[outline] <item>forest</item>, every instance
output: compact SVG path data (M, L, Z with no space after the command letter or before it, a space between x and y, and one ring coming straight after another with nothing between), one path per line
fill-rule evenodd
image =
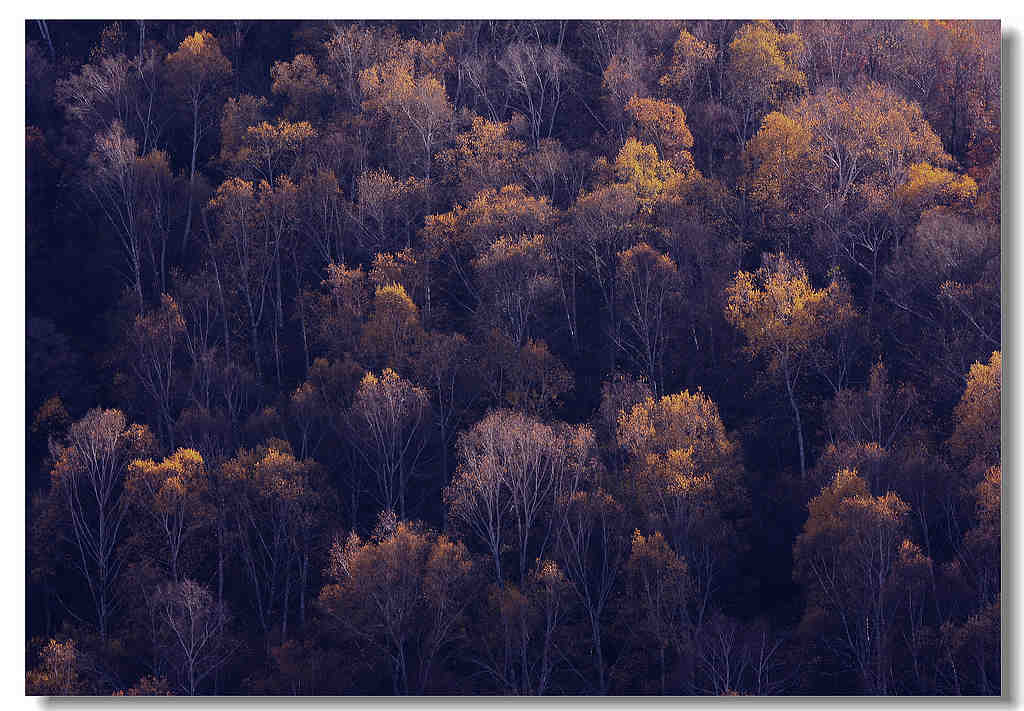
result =
M241 21L29 21L25 23L26 295L25 694L32 695L1000 695L1000 678L1000 23L996 21Z

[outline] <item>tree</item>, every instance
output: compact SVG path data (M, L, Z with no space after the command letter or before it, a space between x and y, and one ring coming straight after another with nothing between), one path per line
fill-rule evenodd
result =
M270 645L270 633L279 623L282 643L288 639L288 623L292 606L297 597L300 627L305 621L306 594L309 581L314 528L317 524L318 508L327 493L322 482L313 482L316 471L315 462L296 460L286 442L273 440L253 450L242 449L231 459L223 463L220 474L229 488L232 517L250 597L266 643Z
M577 491L563 500L564 512L557 542L557 557L584 612L589 630L596 678L591 682L597 694L606 694L608 690L608 672L603 640L603 619L622 570L629 556L630 544L626 526L624 508L609 494L599 487L591 491Z
M520 586L525 584L530 563L543 558L557 535L562 506L581 487L591 455L593 436L588 427L551 426L518 412L497 409L459 437L458 451L459 463L451 484L443 492L450 519L458 522L484 544L492 558L496 584L504 585L502 554L506 549L518 552L517 579Z
M574 387L574 377L566 367L550 350L544 341L530 339L520 348L506 335L496 329L489 329L480 334L482 338L475 345L475 372L485 393L495 406L508 406L534 416L542 416L549 413L558 405L560 397Z
M260 333L268 300L275 261L272 246L266 241L266 233L258 229L258 208L253 183L239 178L231 178L220 185L209 205L217 217L220 237L216 244L217 260L224 264L224 272L230 279L243 303L247 320L250 350L257 375L262 375L261 342Z
M659 668L660 694L666 694L666 653L679 646L679 635L685 624L686 617L685 608L690 594L687 565L672 549L659 531L645 537L636 529L632 537L630 556L626 564L627 587L631 598L639 602L629 610L638 616L638 628L633 629L641 655L651 646L656 646Z
M619 344L641 368L656 394L662 390L664 376L663 359L670 336L670 325L673 320L675 301L678 297L679 274L671 259L655 250L644 242L618 254L617 280L623 318L631 332L631 337L621 339Z
M235 647L227 638L226 629L229 617L221 605L217 604L209 590L204 586L190 579L185 579L180 582L169 582L158 587L154 594L154 603L157 607L164 638L165 652L171 658L181 692L190 696L200 694L203 682L228 661L234 653Z
M96 135L94 149L87 161L90 171L86 185L119 238L129 268L130 280L135 292L139 314L144 310L143 279L144 260L147 251L153 255L155 247L153 241L160 238L159 224L153 224L154 210L168 208L167 204L156 201L166 197L153 190L167 177L166 156L157 150L144 157L139 156L137 142L126 134L123 124L116 120L107 131ZM154 282L160 276L154 261Z
M942 399L954 399L961 393L965 373L973 362L989 355L1000 346L1001 334L999 299L1000 280L999 259L999 231L994 227L942 209L926 211L915 229L903 241L884 270L880 291L894 308L889 326L896 341L901 344L901 359L920 381L928 383L941 394Z
M172 582L178 582L181 578L183 557L192 557L195 536L209 524L212 513L207 495L210 482L202 456L195 450L179 449L159 462L149 459L137 459L129 465L125 482L125 491L132 503L143 515L146 522L140 529L153 525L160 550L156 557L166 568Z
M620 322L616 292L617 283L615 275L619 253L631 247L638 239L636 234L635 217L640 207L636 193L625 185L615 184L597 188L589 193L581 193L570 212L573 245L579 252L578 260L579 268L600 290L606 319L604 329L609 344L608 355L612 365L614 365Z
M539 234L517 238L500 237L472 262L477 284L477 291L484 298L479 311L482 320L493 320L517 347L522 347L529 338L529 330L536 313L554 292L555 284L551 276L552 266L547 237Z
M404 180L396 180L385 168L361 172L356 179L356 203L351 206L350 217L362 232L361 245L371 250L396 250L410 248L415 231L414 224L422 214L426 198L427 183L412 176Z
M259 125L266 121L267 100L263 97L258 97L247 94L243 94L237 97L230 97L225 101L220 120L220 147L219 162L225 165L242 167L246 164L249 151L246 141L248 128Z
M167 55L166 62L171 83L184 101L190 114L192 125L191 156L189 186L189 201L182 247L185 251L191 229L192 207L192 194L195 182L197 156L200 142L203 137L213 125L212 112L217 103L218 94L225 80L232 74L231 62L222 54L218 40L204 29L187 37L182 41L177 50Z
M25 694L35 696L68 696L77 695L83 692L83 684L79 674L80 659L75 642L70 639L65 642L60 642L55 639L50 639L41 651L41 659L38 667L26 672Z
M872 497L864 480L854 471L842 470L808 505L810 515L794 547L796 576L808 590L811 602L833 616L836 629L838 652L857 673L865 693L884 694L890 690L892 682L892 662L887 645L894 612L892 603L887 599L886 587L900 559L905 517L910 508L893 492L879 497Z
M880 456L889 456L900 438L908 434L919 417L916 411L919 406L919 397L915 388L902 383L897 389L891 383L886 366L880 359L870 370L867 389L860 391L845 388L837 392L826 416L833 444L837 446L855 444L878 447ZM859 467L863 476L867 477L870 491L877 492L885 490L876 476L864 467Z
M407 369L413 365L418 346L423 338L423 329L421 325L419 310L400 283L391 282L380 285L375 289L373 310L363 329L361 343L365 352L371 355L385 367Z
M1001 499L1001 467L997 465L989 468L973 491L976 525L965 533L962 550L958 557L963 568L970 573L977 603L981 607L999 598L1000 585L1001 523L1000 509Z
M804 48L800 35L794 32L782 33L769 21L759 21L744 25L736 31L729 45L729 56L725 79L729 86L729 92L738 109L733 125L738 144L742 145L750 138L760 118L787 98L797 95L807 88L806 77L797 65Z
M689 621L693 628L699 628L711 603L712 597L738 548L734 521L745 513L747 494L743 481L738 445L728 437L714 402L699 390L695 393L684 392L655 399L649 398L619 412L617 442L629 453L626 470L642 511L646 514L651 530L660 531L686 563L691 577L694 613Z
M471 352L468 340L460 333L427 332L417 364L418 382L430 388L433 419L439 430L441 449L441 473L446 480L449 473L449 451L453 435L458 429L475 399L475 386L470 382Z
M115 586L122 562L116 553L122 538L121 526L125 518L127 498L122 495L125 472L130 461L152 447L152 437L147 428L136 425L128 426L120 410L95 408L70 426L65 443L55 445L51 455L55 463L51 473L53 488L62 494L77 550L77 566L87 585L93 603L94 613L101 639L106 642L109 626L118 605Z
M574 65L561 49L562 34L560 32L558 45L543 45L538 41L509 43L497 65L505 75L510 94L518 100L516 107L529 121L531 138L534 146L538 146L542 138L550 138L563 96L571 87Z
M433 261L440 263L440 271L450 273L452 284L446 284L449 300L470 310L481 300L471 268L472 260L480 256L500 237L511 239L549 233L558 214L547 199L530 196L521 185L505 185L498 190L486 189L477 194L467 205L457 204L451 212L426 217L423 233L425 251Z
M470 599L474 577L472 561L464 546L419 524L396 520L392 512L384 512L371 538L365 541L354 533L334 543L330 552L328 574L332 582L322 589L319 600L330 618L340 624L343 630L373 650L384 654L390 666L393 694L424 694L430 690L434 668L443 661L445 651L459 634L465 608Z
M320 118L324 101L334 93L334 89L327 75L319 72L314 57L300 52L291 62L276 61L271 68L272 85L271 90L273 94L283 94L289 99L285 112L290 119L303 119L315 121Z
M412 39L407 45L407 53L396 54L380 64L375 64L359 73L359 86L365 97L363 104L364 111L373 112L386 116L392 123L398 139L419 147L419 158L414 160L421 163L424 180L430 181L433 158L438 146L448 139L451 132L454 112L443 83L428 67L431 61L436 61L434 53L441 50L437 45L423 45ZM421 65L416 67L417 54Z
M172 412L175 376L174 358L178 344L185 331L185 323L177 304L171 296L162 293L160 307L148 313L136 316L132 337L136 352L132 361L133 369L146 392L156 404L158 413L159 431L166 439L170 447L174 448L174 419Z
M269 184L274 185L279 175L289 173L297 162L303 148L309 141L318 135L316 129L307 121L292 122L284 118L279 118L275 124L265 121L247 127L245 131L244 150L239 152L239 157L244 159L247 167Z
M747 193L767 214L771 224L779 230L815 231L830 266L841 256L872 281L872 301L885 246L894 240L901 225L914 221L926 206L972 202L977 188L972 178L955 175L946 169L952 162L918 105L908 101L890 88L869 82L847 90L829 88L806 97L779 112L769 114L746 149Z
M470 130L455 135L455 148L438 153L438 159L451 179L456 182L456 198L461 201L468 201L481 191L489 188L496 190L515 183L526 148L525 144L509 136L511 123L490 121L480 116L473 116Z
M355 395L350 415L353 431L362 443L359 452L375 478L377 500L382 509L395 511L404 516L407 506L408 485L416 470L417 463L426 443L427 416L429 412L428 396L425 390L404 379L391 369L386 367L378 377L371 372L364 376Z
M796 428L801 476L806 476L806 458L800 410L796 396L796 388L806 364L809 351L820 344L826 334L851 316L841 305L838 281L833 280L826 289L814 290L800 262L791 262L784 254L766 255L763 265L755 272L738 271L727 291L726 318L745 335L750 354L769 356L768 372L783 379Z
M986 365L976 361L971 367L962 398L955 408L956 428L949 442L950 449L959 460L967 463L966 472L971 482L977 481L988 467L1000 464L1001 351L994 351Z
M119 122L132 137L141 143L141 153L146 154L158 144L162 128L158 113L154 110L161 97L160 47L141 44L135 57L127 57L125 47L105 46L103 42L90 53L90 61L64 78L57 79L53 87L55 100L63 106L68 116L81 124L87 138L110 130L115 122ZM122 40L125 36L119 22L103 30L108 37L119 35Z
M504 694L540 696L546 693L559 666L559 643L571 602L568 581L556 562L550 560L538 561L522 588L512 583L490 586L485 614L481 616L479 629L473 629L475 646L482 651L478 662Z
M682 173L692 173L695 169L690 150L693 146L693 137L686 123L686 113L672 102L662 100L644 99L633 96L626 105L626 111L633 119L639 139L642 143L654 145L663 159L671 163L673 168Z
M712 44L697 38L685 29L681 29L673 47L672 59L665 74L659 80L659 85L671 91L681 98L680 106L684 109L688 109L698 92L698 85L702 83L707 85L709 92L711 83L710 69L717 56L717 48Z

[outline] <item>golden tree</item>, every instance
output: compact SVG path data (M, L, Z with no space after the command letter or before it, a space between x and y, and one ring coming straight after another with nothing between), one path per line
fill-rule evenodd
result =
M736 532L732 522L745 510L747 494L743 481L738 445L728 437L715 403L699 390L695 393L685 392L644 400L621 412L618 420L617 443L629 453L626 468L642 509L647 515L650 529L661 531L687 564L691 578L695 607L692 623L695 628L700 626L727 563L737 550Z
M383 655L390 670L395 694L422 694L429 691L435 665L442 661L444 652L458 635L473 590L474 574L471 558L462 543L434 533L420 524L397 520L386 511L368 541L351 532L345 540L338 539L331 547L327 572L331 582L322 589L319 600L330 618L340 624L343 630L373 651Z
M994 351L986 364L976 362L971 366L963 396L954 411L956 428L949 441L949 446L956 459L967 463L966 471L971 482L977 481L988 467L998 466L1000 462L1001 418L1001 351Z
M726 70L726 78L732 98L738 106L734 123L734 131L741 145L750 138L760 117L789 97L797 95L807 88L806 77L797 64L804 50L802 38L796 32L782 33L770 21L760 21L743 25L736 33L729 44L729 58Z
M822 492L808 503L809 517L794 547L795 575L807 588L811 604L831 615L836 628L825 633L835 635L842 653L859 676L865 693L884 694L891 690L893 668L888 645L895 606L887 594L890 577L900 564L904 543L905 518L910 508L894 493L872 498L865 481L854 471L840 470Z
M174 583L181 578L181 558L193 552L190 547L197 534L209 524L212 515L207 498L209 479L202 456L193 449L179 449L159 462L149 459L135 460L129 465L125 482L125 492L147 521L143 528L153 527L159 540L160 560L166 567Z
M801 476L806 474L806 458L803 431L796 390L805 370L811 350L820 346L826 335L853 316L842 296L839 281L833 280L825 289L814 289L803 266L798 262L790 261L784 254L766 255L763 266L753 273L744 271L737 272L727 291L726 318L745 335L750 354L767 356L769 373L783 379L796 430Z
M213 112L220 89L233 70L231 63L223 54L216 38L206 30L201 30L183 39L177 50L167 55L165 60L172 85L182 98L190 114L192 127L191 155L189 185L189 203L183 242L183 249L187 242L191 228L192 206L191 194L195 183L197 155L201 139L214 124Z

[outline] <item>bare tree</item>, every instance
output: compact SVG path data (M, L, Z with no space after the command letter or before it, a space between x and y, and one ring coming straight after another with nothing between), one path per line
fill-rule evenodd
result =
M177 672L181 691L191 697L201 692L202 683L231 658L236 648L228 638L226 629L229 618L225 608L214 600L213 596L206 587L190 579L179 582L166 583L158 587L153 596L162 629L165 650Z
M118 410L103 410L98 408L89 411L84 417L69 428L66 444L53 446L52 455L56 462L52 475L54 484L62 492L78 552L77 564L90 592L101 639L106 640L110 621L118 603L114 587L121 568L121 561L116 552L126 511L126 500L122 495L122 484L126 468L133 455L142 453L153 443L147 429L137 426L128 427L123 414Z

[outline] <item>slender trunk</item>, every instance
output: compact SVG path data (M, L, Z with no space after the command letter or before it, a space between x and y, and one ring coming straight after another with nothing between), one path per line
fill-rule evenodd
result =
M198 100L193 100L193 132L189 186L189 192L187 202L187 213L185 226L182 239L182 258L186 253L191 226L193 205L193 193L196 168L196 161L199 137L199 129Z
M794 394L793 387L793 380L787 364L784 370L784 375L786 383L788 398L793 412L797 435L800 463L801 481L805 480L806 476L805 459L805 452L800 413Z
M590 617L591 617L592 637L595 654L595 661L598 674L598 693L605 696L607 693L601 639L601 631L598 616L591 612Z

